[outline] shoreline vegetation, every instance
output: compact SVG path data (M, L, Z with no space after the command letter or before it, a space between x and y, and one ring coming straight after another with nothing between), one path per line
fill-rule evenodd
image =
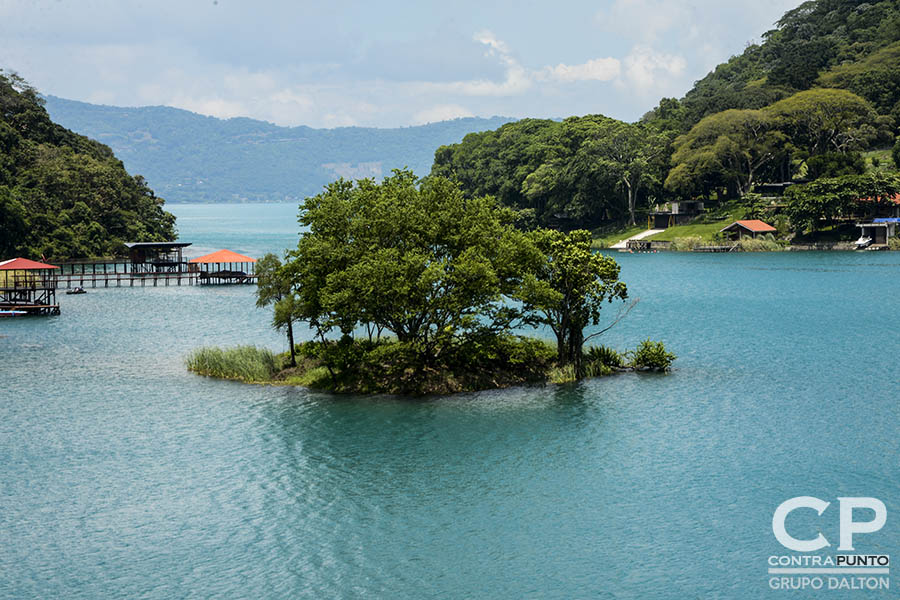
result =
M370 343L366 340L340 341L328 346L312 341L299 344L295 347L296 366L292 366L289 351L278 354L253 346L240 346L228 348L206 347L195 349L184 359L188 370L199 375L251 384L283 386L300 386L331 393L368 395L383 394L419 396L464 393L531 385L559 385L579 380L572 366L557 366L555 346L545 340L511 335L497 338L492 345L474 348L454 361L433 365L423 364L407 346L392 338ZM630 372L667 373L676 357L665 349L662 343L649 340L642 341L635 351L621 352L602 346L590 347L584 357L585 378L589 379Z
M520 228L518 213L488 196L467 199L454 181L434 176L420 180L409 170L397 170L382 182L338 180L300 206L301 233L297 248L280 258L271 253L257 261L257 308L273 308L272 326L286 333L289 351L284 358L256 348L199 349L187 359L188 368L196 373L255 382L286 382L339 392L423 395L492 389L531 383L580 380L628 367L666 371L675 357L658 342L647 341L626 356L590 343L626 317L638 300L630 300L616 260L591 250L591 232ZM530 327L554 333L556 345L515 334ZM302 322L313 331L313 339L298 345L294 340L294 327ZM603 308L611 304L619 306L607 322Z
M175 216L163 210L164 200L156 195L143 177L130 175L108 146L73 132L51 121L39 92L16 74L0 68L0 260L20 256L42 261L99 256L125 255L127 242L173 241L176 237Z

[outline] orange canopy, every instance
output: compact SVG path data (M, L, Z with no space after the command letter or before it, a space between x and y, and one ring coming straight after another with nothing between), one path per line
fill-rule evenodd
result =
M777 232L776 228L760 220L739 220L722 230L729 229L737 225L756 233Z
M38 262L23 258L16 258L0 262L0 270L34 270L57 269L60 267L51 265Z
M256 259L242 255L226 249L223 249L204 256L192 259L188 262L193 263L202 263L206 264L215 263L253 263L257 262Z

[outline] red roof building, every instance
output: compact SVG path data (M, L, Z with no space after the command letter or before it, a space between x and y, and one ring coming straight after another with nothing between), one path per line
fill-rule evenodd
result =
M199 280L200 284L221 283L255 283L256 279L253 272L256 259L224 249L199 257L189 260L191 270L199 273Z
M739 240L745 237L750 237L755 238L759 235L778 232L776 228L760 220L739 220L724 228L719 232L724 234L733 240Z
M224 249L197 258L191 259L190 263L208 264L247 263L255 263L256 259L242 255L226 249Z
M59 267L23 258L15 258L0 262L0 310L7 313L50 314L59 314L59 307L56 303L55 295L57 276L55 272Z
M9 271L41 270L58 269L59 267L23 258L15 258L0 262L0 270Z

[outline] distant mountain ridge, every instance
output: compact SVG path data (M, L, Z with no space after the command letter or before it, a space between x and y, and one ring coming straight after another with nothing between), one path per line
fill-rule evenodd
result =
M503 117L481 118L464 118L419 126L390 129L351 127L332 129L314 129L306 126L286 127L243 117L224 120L174 108L158 106L129 108L99 105L46 96L46 108L54 122L108 145L131 173L143 175L158 195L170 202L260 202L295 201L320 192L325 185L340 176L347 178L382 177L395 168L408 167L421 176L430 172L436 148L459 141L468 133L495 129L516 119Z

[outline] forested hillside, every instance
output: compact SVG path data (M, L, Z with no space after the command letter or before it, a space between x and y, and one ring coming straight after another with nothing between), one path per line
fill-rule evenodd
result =
M625 123L598 115L572 117L564 121L524 120L492 131L466 136L462 143L438 148L432 172L458 180L468 195L493 194L541 224L568 227L593 227L614 223L636 223L636 217L672 200L701 198L713 203L737 199L749 204L752 192L759 183L788 182L801 184L818 179L852 178L838 186L852 197L854 189L881 197L896 186L890 159L864 158L863 151L880 149L884 158L896 141L900 119L900 0L865 2L841 0L812 0L785 14L760 45L752 45L701 80L681 99L665 98L637 123ZM797 227L817 228L817 217L809 214L797 217ZM877 173L885 185L873 187L870 174Z
M155 196L142 177L129 175L109 147L71 131L51 121L36 90L17 76L0 71L0 234L0 259L20 256L41 259L111 255L124 249L123 243L129 241L161 241L175 239L174 216L162 210L163 200Z
M762 43L749 45L743 53L722 64L695 85L680 102L679 125L685 131L705 116L728 109L749 109L762 108L797 92L817 87L834 87L846 89L866 99L882 114L900 117L900 63L897 59L900 48L900 0L869 2L854 0L811 0L786 13L776 24L776 28L763 34Z
M332 129L315 129L303 126L289 128L247 118L218 119L168 107L127 108L87 104L49 96L46 107L54 120L78 132L107 143L132 171L142 173L155 190L172 202L199 202L296 201L320 192L326 184L341 176L352 179L388 175L392 169L405 166L422 173L429 171L437 146L460 141L467 133L492 129L512 120L499 117L489 119L467 118L413 127L390 129L351 127Z

